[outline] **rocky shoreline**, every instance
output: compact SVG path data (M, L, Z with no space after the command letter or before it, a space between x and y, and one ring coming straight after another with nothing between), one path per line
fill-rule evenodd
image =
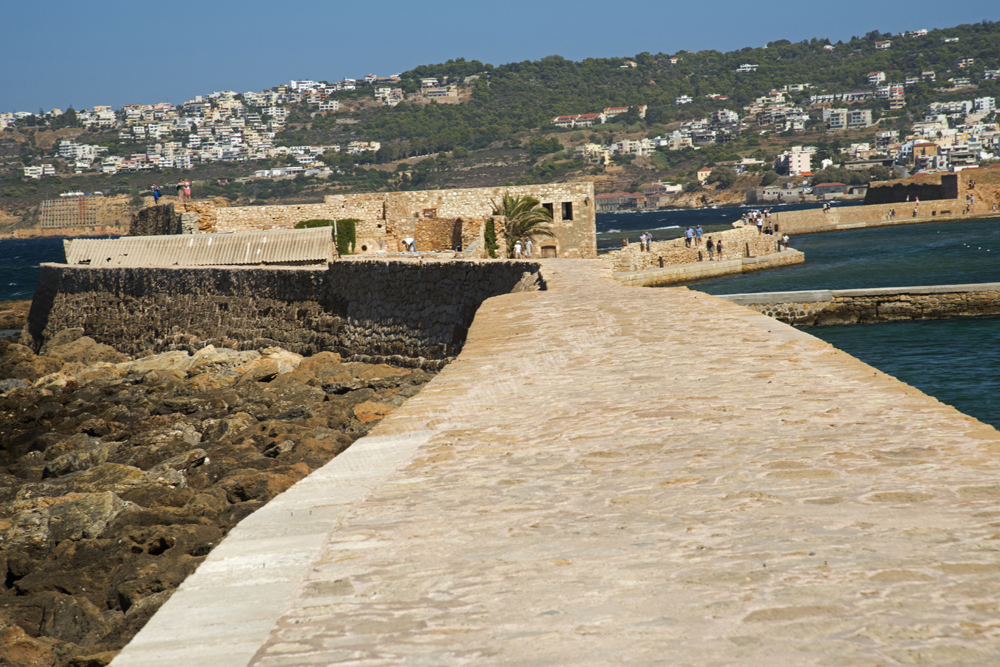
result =
M242 352L208 346L192 355L181 350L132 359L71 329L59 333L37 353L11 341L0 343L0 613L0 664L12 667L96 667L107 664L237 522L350 446L433 377L428 371L345 361L326 351L307 358L279 348Z
M19 301L0 301L0 330L20 330L25 326L30 308L31 300L21 300Z

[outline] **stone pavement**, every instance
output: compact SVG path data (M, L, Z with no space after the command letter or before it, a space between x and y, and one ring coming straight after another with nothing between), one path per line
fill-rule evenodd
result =
M544 261L549 291L497 296L480 308L461 356L369 436L238 526L114 662L114 666L456 665L460 664L742 666L996 665L1000 660L1000 485L997 474L1000 433L810 336L735 304L685 288L643 289L618 285L600 261Z

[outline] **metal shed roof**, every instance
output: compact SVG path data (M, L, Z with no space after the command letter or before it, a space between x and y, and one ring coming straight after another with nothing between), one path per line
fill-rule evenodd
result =
M77 239L64 241L67 264L98 266L187 266L327 263L331 256L331 229L326 227L301 230L279 230L226 234L193 234L158 236L126 237L115 239Z

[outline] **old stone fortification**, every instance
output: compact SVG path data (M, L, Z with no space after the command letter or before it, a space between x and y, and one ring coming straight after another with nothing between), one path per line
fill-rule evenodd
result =
M922 199L918 204L912 201L908 203L885 204L844 207L833 207L825 213L819 205L815 208L795 211L779 211L773 214L772 220L778 223L781 233L795 234L830 231L869 226L878 226L916 222L933 222L941 218L950 220L954 216L961 218L964 210L964 202L960 200L944 200L926 201ZM914 208L918 212L914 216ZM895 210L895 216L890 214Z
M199 229L199 217L197 213L185 210L182 203L177 211L174 205L168 203L144 208L133 214L129 230L129 236L152 236L190 234L196 233Z
M360 361L384 361L407 366L439 367L458 354L479 304L491 296L539 287L538 265L527 262L422 262L365 260L333 263L327 268L101 268L44 264L23 340L37 350L58 331L81 326L89 337L129 354L177 349L195 350L208 345L244 350L262 350L275 345L306 356L326 349Z
M614 273L615 279L628 286L641 287L660 287L685 283L719 276L750 272L787 266L805 262L805 257L802 252L792 249L757 257L749 257L718 261L704 261L687 264L668 266L637 271L619 272Z
M744 227L705 235L700 246L686 247L684 238L652 242L652 251L642 252L638 243L630 243L627 247L601 255L601 258L610 263L616 272L638 271L690 264L709 260L705 244L710 235L714 241L723 241L723 260L737 259L747 257L760 257L776 253L778 237L773 235L759 234L756 228Z
M453 250L461 243L463 249L475 249L478 256L483 256L482 232L486 221L493 217L493 201L498 202L504 194L533 196L552 211L552 238L537 241L537 254L544 257L596 257L596 222L592 182L507 187L336 195L327 196L323 203L282 206L236 207L217 210L214 231L227 232L291 228L298 222L311 219L358 218L356 252L365 254L403 251L402 239L414 238L420 251Z
M867 324L902 321L987 316L1000 314L1000 283L920 287L906 287L852 290L822 290L772 293L723 295L725 299L751 308L783 322L797 326L820 326L850 324Z
M904 203L908 201L955 199L959 199L959 174L941 174L939 183L927 182L899 182L885 185L869 187L864 199L865 205L895 203Z

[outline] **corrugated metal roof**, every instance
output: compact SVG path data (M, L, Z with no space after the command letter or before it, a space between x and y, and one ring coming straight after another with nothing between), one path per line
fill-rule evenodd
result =
M326 263L331 257L331 229L327 227L301 230L271 230L260 232L129 237L114 239L75 239L64 242L67 264L98 266L185 266Z

